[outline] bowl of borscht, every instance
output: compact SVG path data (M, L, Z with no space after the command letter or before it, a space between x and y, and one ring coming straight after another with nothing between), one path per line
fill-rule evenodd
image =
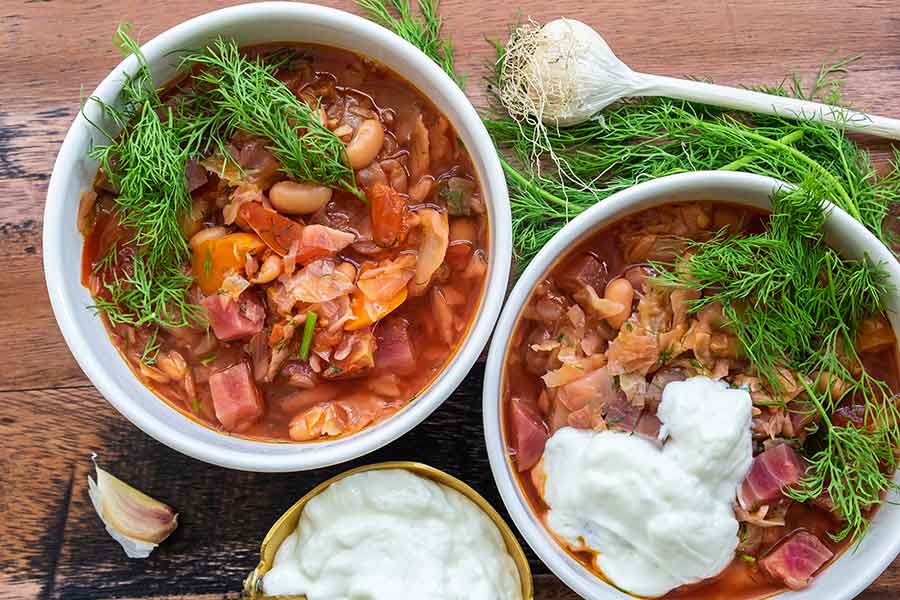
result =
M868 586L900 553L897 463L900 423L897 333L900 322L900 266L891 250L854 218L819 197L813 184L800 188L750 173L695 172L664 177L626 189L593 206L563 228L521 273L495 329L484 384L484 427L490 463L503 500L521 534L549 568L582 597L601 600L627 598L850 600Z
M459 384L481 352L500 309L510 262L510 218L505 181L490 138L460 87L424 54L384 28L343 11L300 3L270 2L226 8L191 19L141 45L127 28L116 30L115 41L127 56L85 101L62 146L49 185L44 231L45 272L56 319L79 365L107 400L143 431L182 453L218 465L254 471L289 471L315 468L356 458L402 436L439 406Z

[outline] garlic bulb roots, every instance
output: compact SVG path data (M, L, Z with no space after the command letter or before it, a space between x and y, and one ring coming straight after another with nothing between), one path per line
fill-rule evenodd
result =
M572 125L589 119L605 107L633 91L640 81L639 76L617 58L605 41L595 30L580 21L562 18L552 21L543 26L530 22L519 27L511 34L500 71L499 99L512 117L519 121L537 121L552 125Z

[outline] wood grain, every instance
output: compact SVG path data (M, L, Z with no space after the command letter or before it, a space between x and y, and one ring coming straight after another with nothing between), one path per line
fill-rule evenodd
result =
M170 0L164 3L130 0L112 2L0 0L0 241L0 271L7 280L0 288L0 356L5 357L0 379L0 600L23 598L205 600L236 596L243 576L255 565L258 542L275 518L311 486L350 466L389 459L420 459L468 481L497 507L503 509L487 465L481 428L480 397L483 367L477 367L451 399L420 427L398 441L350 465L291 475L247 474L204 465L164 447L130 425L90 386L70 355L52 317L41 268L41 221L45 193L56 152L82 99L120 60L109 41L117 23L130 20L143 41L190 17L234 2ZM484 37L502 38L509 23L522 16L545 20L563 15L579 18L598 28L620 56L635 69L661 74L706 77L722 83L775 83L794 68L808 79L827 57L863 53L844 90L857 107L892 116L900 116L900 20L896 0L843 1L837 0L641 0L601 3L523 0L518 4L444 0L442 12L458 49L457 63L468 78L467 90L476 105L484 103L480 76L493 55ZM128 561L105 532L89 504L85 488L93 450L108 469L181 510L181 527L148 561ZM539 600L567 600L576 598L531 555ZM896 562L860 599L884 600L900 598L900 562ZM328 3L352 11L352 1L342 0Z

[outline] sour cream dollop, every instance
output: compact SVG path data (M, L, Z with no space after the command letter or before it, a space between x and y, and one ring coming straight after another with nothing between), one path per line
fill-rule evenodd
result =
M478 506L459 492L400 468L361 472L338 481L310 500L303 510L297 529L284 541L276 554L273 567L263 578L263 589L267 595L305 594L309 600L396 600L401 597L435 600L521 600L521 587L517 569L496 526Z
M732 508L737 487L745 477L752 461L751 422L751 400L748 392L705 377L697 377L666 385L657 414L663 424L661 436L670 436L662 448L642 437L614 431L595 432L570 428L559 429L548 441L542 460L546 478L542 495L550 508L546 525L574 548L596 551L596 565L616 586L640 596L658 597L677 587L706 579L720 573L732 560L738 541L738 525Z

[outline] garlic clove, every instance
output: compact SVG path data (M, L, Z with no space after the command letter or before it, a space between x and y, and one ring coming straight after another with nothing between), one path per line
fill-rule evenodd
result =
M177 527L177 513L169 506L152 498L130 486L99 467L95 461L96 479L88 477L90 499L108 532L123 548L129 558L147 558L158 544L167 538Z

